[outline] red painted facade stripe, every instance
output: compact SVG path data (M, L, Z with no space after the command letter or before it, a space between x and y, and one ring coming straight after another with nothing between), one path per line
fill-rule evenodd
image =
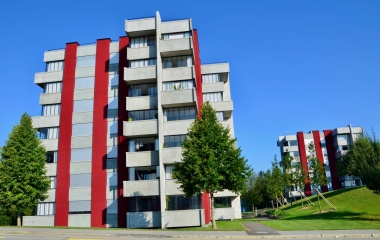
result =
M197 104L198 116L200 116L200 110L203 103L202 79L201 70L201 66L200 55L198 39L197 30L194 29L192 32L193 43L194 49L193 53L194 63L195 76L196 90ZM210 194L205 192L202 196L202 208L204 209L205 217L205 223L208 224L211 220L211 213L210 198Z
M339 177L337 173L337 166L335 155L335 151L334 147L333 142L332 130L323 130L324 134L326 143L326 147L328 155L329 164L331 176L332 186L333 189L336 190L341 188L339 181Z
M118 99L118 161L117 165L118 173L118 188L117 192L118 206L118 227L126 227L126 213L128 209L128 202L126 197L123 197L123 181L128 181L128 171L126 167L126 154L128 146L128 140L123 134L123 121L127 121L128 115L126 109L126 99L128 92L128 87L124 80L124 67L127 67L128 64L127 59L127 48L129 44L130 39L127 37L120 37L119 42L119 76Z
M316 154L317 159L319 160L322 165L324 165L323 155L321 143L320 139L320 135L319 131L312 131L313 135L314 142ZM322 185L321 188L322 192L327 192L328 190L327 185ZM325 172L325 176L326 178L326 174Z
M106 227L106 209L107 205L106 196L106 191L107 175L106 171L107 149L107 124L108 96L108 75L110 39L102 39L97 41L96 50L95 80L94 87L94 102L92 144L92 163L91 186L91 227Z
M76 58L78 43L66 43L63 77L63 85L61 101L60 126L58 145L57 181L56 196L56 205L55 226L68 226L69 200L70 170L71 148L72 122L74 90L75 79Z
M305 173L308 174L308 164L307 160L306 149L303 132L297 132L297 136L299 152L301 164ZM305 188L305 195L309 196L312 195L310 184L310 181L307 175L306 179Z

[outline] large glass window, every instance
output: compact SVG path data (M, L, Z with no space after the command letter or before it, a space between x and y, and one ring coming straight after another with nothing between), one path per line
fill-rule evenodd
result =
M187 135L169 135L171 136L166 136L164 137L164 141L165 147L169 147L167 148L174 147L180 147L186 136Z
M159 150L158 149L158 139L156 138L150 137L152 138L142 138L130 139L129 142L129 152L151 151Z
M58 93L62 92L62 82L53 82L51 83L46 83L44 86L44 93Z
M169 211L176 210L181 210L200 209L201 207L201 202L200 197L199 195L195 195L191 197L186 197L182 195L176 195L172 196L168 196L168 205L167 207Z
M61 61L54 61L50 62L47 62L46 65L46 70L47 72L58 71L62 71L63 69L64 64L63 63L65 62Z
M174 165L166 165L165 168L165 179L169 180L172 179L172 172L174 168Z
M184 80L182 81L178 81L164 82L163 85L163 91L184 90L189 89L193 89L194 87L194 81L192 80Z
M93 111L93 106L94 100L92 99L88 100L75 100L74 103L74 112L82 112Z
M153 109L149 109L151 110L147 110L129 111L128 114L128 118L130 121L141 120L157 119L157 110Z
M191 119L195 119L196 115L196 111L195 107L182 107L178 108L174 108L166 109L164 111L164 120L168 121L183 120Z
M202 75L202 83L216 83L221 81L220 74L205 74L207 75Z
M70 177L70 188L81 187L91 187L91 174L71 174Z
M58 157L58 151L48 151L46 154L46 163L57 163Z
M75 149L71 149L71 161L74 162L91 161L92 159L92 148L77 148Z
M224 120L224 112L220 111L219 111L215 113L217 114L216 115L219 122L225 121Z
M223 101L223 96L222 92L214 92L212 93L204 93L203 96L203 101L205 102L209 101L210 102L219 102Z
M70 201L69 204L69 213L72 214L90 214L91 212L91 201L87 200L83 201Z
M140 84L138 85L130 85L128 89L128 95L129 97L148 96L157 96L157 85L155 84Z
M158 60L155 59L142 59L138 60L133 60L129 61L129 66L130 68L134 68L143 67L152 66L156 65L156 61Z
M59 137L59 127L52 127L48 128L42 128L38 129L37 134L38 132L38 137L41 139L55 139Z
M77 60L76 67L82 67L95 66L95 55L91 55L87 56L83 56L77 57Z
M147 36L143 37L135 37L131 38L130 48L135 48L151 46L156 46L156 36Z
M75 81L75 89L81 89L94 88L94 76L90 77L88 77L76 78Z
M128 204L129 212L139 212L156 211L160 211L160 200L159 196L155 196L151 197L136 197L128 198Z
M60 114L60 110L61 104L53 104L51 105L43 105L42 108L42 116L49 116L58 115Z
M55 213L55 203L51 202L41 202L43 203L38 203L36 213L36 215L40 216L43 215L54 215Z
M92 135L93 125L93 123L84 123L82 124L73 124L72 127L72 137L84 136L88 136Z
M191 36L190 32L177 32L179 33L174 33L162 34L162 39L165 40L176 39L189 38Z
M50 187L51 189L55 189L56 187L56 176L50 176L50 182L51 180Z
M163 64L163 68L168 68L185 67L190 67L193 65L192 60L192 56L179 56L177 57L170 57L162 58Z
M229 197L217 197L213 200L215 200L214 205L215 203L215 208L227 208L231 207L231 198Z

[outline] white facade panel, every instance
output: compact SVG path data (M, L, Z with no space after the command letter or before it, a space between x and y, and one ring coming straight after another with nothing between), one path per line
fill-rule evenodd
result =
M91 214L69 214L68 221L68 226L71 227L91 227Z
M60 61L64 60L65 56L65 49L62 49L58 50L46 51L44 54L44 62Z
M51 116L46 116L32 117L32 124L34 128L38 128L53 127L59 126L59 122L60 116L58 115L53 115ZM45 140L47 140L46 138Z
M153 109L156 105L157 107L157 96L141 96L139 97L127 97L126 100L126 107L128 111L140 110L149 109Z
M159 164L159 155L158 151L143 151L141 152L126 152L126 166L128 167L147 166L158 166Z
M40 95L40 102L39 100L40 105L44 105L51 104L60 103L61 101L61 93L48 93L50 94L45 93Z
M46 216L23 216L22 221L23 219L23 226L38 226L53 227L54 225L55 219L55 215L50 215Z
M204 210L202 209L197 209L193 210L189 210L169 211L165 211L165 227L169 228L170 227L183 227L198 226L202 226L205 224L204 221Z
M161 32L162 34L166 33L183 32L191 31L192 30L191 25L191 19L186 19L182 20L179 20L162 22L161 25Z
M152 212L152 211L148 212L127 212L126 216L127 220L127 228L156 228L161 227L161 212L157 211Z
M124 181L123 184L123 196L126 197L147 196L155 196L159 195L159 181L157 180L144 180L140 181Z
M91 200L91 188L70 188L69 191L69 201L80 201Z

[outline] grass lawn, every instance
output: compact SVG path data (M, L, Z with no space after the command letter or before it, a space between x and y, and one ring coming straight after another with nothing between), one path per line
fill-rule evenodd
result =
M337 230L360 229L380 229L380 195L374 194L365 187L359 187L361 188L356 188L341 190L325 193L324 195L338 210L330 210L328 205L322 200L321 203L323 213L319 213L318 203L316 196L310 198L315 206L310 206L305 203L303 209L300 200L292 206L288 205L280 210L284 216L280 219L276 220L262 221L261 223L276 229L279 230Z

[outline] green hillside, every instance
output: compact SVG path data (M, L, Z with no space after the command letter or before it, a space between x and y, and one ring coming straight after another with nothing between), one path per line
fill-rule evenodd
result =
M323 213L319 213L318 203L316 196L310 198L315 206L311 206L305 203L303 208L300 201L298 201L291 206L289 205L279 210L279 215L284 216L277 220L260 221L260 223L274 228L278 230L328 230L351 229L380 229L380 195L374 194L365 187L361 187L359 188L354 188L329 192L323 195L338 209L336 210L330 210L329 206L323 201L321 203Z

